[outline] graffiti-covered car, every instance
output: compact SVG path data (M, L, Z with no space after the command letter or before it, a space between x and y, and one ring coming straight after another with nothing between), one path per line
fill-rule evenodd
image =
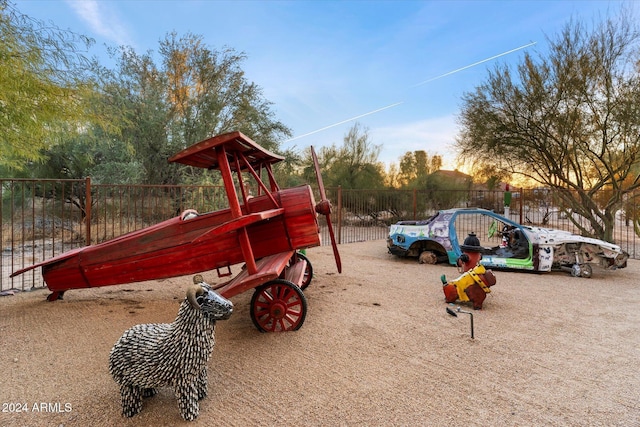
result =
M388 251L392 254L403 257L419 257L421 262L430 263L445 262L456 265L463 251L464 239L473 232L480 240L481 264L489 268L543 272L561 270L570 272L573 276L590 277L592 273L592 265L597 265L605 269L625 268L629 255L617 245L600 240L581 236L560 230L522 225L494 212L478 208L442 210L426 220L414 221L401 221L390 226L387 242Z

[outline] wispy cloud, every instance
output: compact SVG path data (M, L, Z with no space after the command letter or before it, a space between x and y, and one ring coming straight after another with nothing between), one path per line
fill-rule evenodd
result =
M119 15L111 6L118 3L93 0L66 0L66 2L73 10L89 27L96 35L103 37L119 46L124 45L132 46L133 44L126 27Z

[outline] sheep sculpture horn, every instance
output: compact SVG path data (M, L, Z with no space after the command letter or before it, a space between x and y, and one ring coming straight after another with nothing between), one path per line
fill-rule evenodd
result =
M187 290L187 299L191 306L196 309L200 309L201 307L200 305L197 301L197 296L202 296L205 292L204 288L200 286L196 285L191 285Z

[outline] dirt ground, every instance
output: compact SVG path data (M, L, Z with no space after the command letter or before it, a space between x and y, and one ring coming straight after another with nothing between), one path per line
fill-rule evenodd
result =
M268 426L279 425L391 425L634 426L640 425L640 261L631 261L627 269L610 272L596 269L591 279L575 278L561 272L542 275L496 271L497 282L481 310L473 312L475 340L470 338L470 316L462 313L457 318L447 315L439 276L458 277L456 268L444 265L420 265L413 259L399 259L387 254L384 240L340 245L344 272L337 275L330 247L308 249L315 277L305 292L309 304L306 320L299 332L259 333L249 317L250 291L233 298L236 310L230 319L217 324L215 349L209 367L209 395L200 403L200 416L192 425ZM167 388L145 402L141 413L130 419L122 418L118 390L108 371L109 351L122 332L136 323L172 322L191 277L69 292L63 301L46 302L47 289L0 298L0 426L169 426L190 424L181 419L172 392ZM204 275L211 284L220 281L213 272Z

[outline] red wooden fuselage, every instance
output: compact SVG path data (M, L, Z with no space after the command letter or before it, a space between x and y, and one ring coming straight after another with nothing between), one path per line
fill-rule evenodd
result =
M320 237L314 198L309 185L275 191L271 196L278 202L279 207L274 206L271 198L266 195L251 198L241 207L243 216L234 219L230 209L196 215L183 214L139 231L132 232L106 242L73 250L41 263L43 277L50 291L59 292L73 289L104 286L152 280L191 274L216 269L224 269L246 261L238 241L238 233L245 228L256 260L276 253L282 253L320 245Z

